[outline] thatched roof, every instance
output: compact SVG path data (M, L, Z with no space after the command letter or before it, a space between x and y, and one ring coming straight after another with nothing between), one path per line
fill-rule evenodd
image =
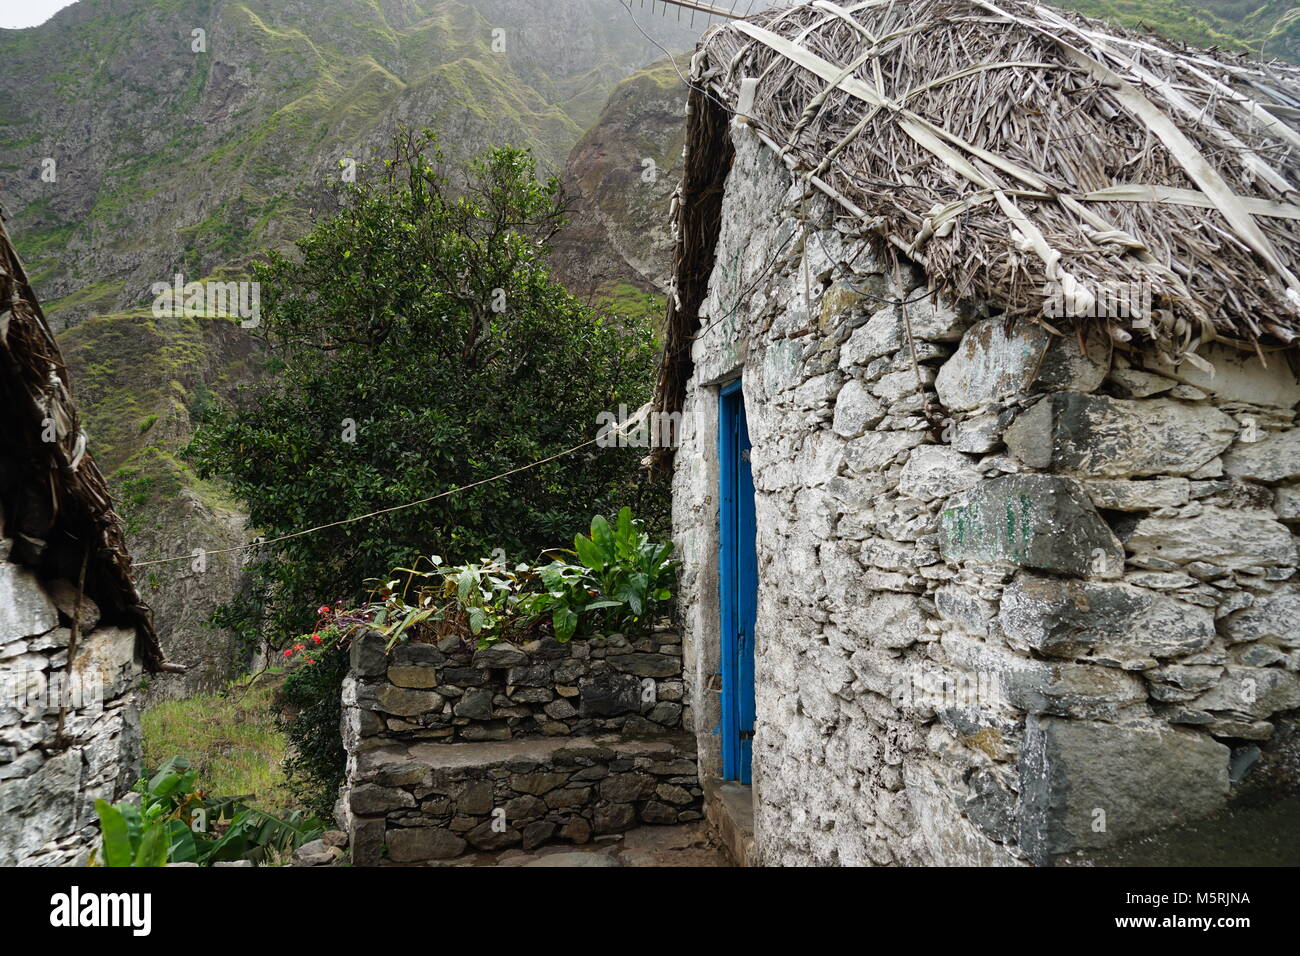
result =
M831 198L840 213L921 266L944 298L976 300L1063 332L1070 321L1044 318L1044 290L1050 282L1070 296L1140 281L1154 293L1149 322L1099 317L1120 347L1155 350L1172 360L1202 361L1193 353L1202 344L1215 339L1265 353L1294 346L1300 335L1300 68L1187 49L1018 0L877 0L840 6L820 0L721 25L705 37L692 62L685 176L677 206L676 297L670 302L666 359L658 396L661 410L679 408L700 301L712 262L720 188L729 160L725 125L745 97L748 122L796 175Z
M151 612L134 585L121 520L115 512L105 480L89 454L61 354L0 217L0 408L0 502L3 506L4 533L15 541L12 559L31 566L45 578L62 578L76 585L84 578L85 593L100 607L102 619L118 626L134 626L139 634L145 666L152 671L178 669L166 663L153 626Z

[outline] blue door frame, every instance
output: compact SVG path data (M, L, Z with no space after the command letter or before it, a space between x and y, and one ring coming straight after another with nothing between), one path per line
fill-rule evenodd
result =
M720 392L719 444L720 464L720 573L723 779L751 783L752 741L755 719L754 665L754 629L756 617L757 585L756 524L749 436L740 381L724 386Z

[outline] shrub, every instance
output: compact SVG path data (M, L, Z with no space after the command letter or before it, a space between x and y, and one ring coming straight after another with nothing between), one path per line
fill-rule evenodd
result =
M428 558L430 570L396 569L407 578L384 581L378 588L376 601L351 614L349 629L372 628L388 638L389 646L422 634L443 638L453 633L485 647L503 639L548 632L562 642L592 630L627 631L644 627L671 596L670 583L675 565L670 559L671 545L654 543L626 506L620 511L613 527L602 515L592 518L590 537L575 535L575 550L548 552L554 558L544 566L520 563L510 569L499 559L485 559L480 563L446 567L438 554ZM577 557L576 564L561 555Z
M322 636L323 644L311 652L297 651L297 644L284 650L302 663L287 676L278 698L280 710L276 725L285 734L289 747L284 767L289 786L305 807L327 819L333 818L334 803L343 780L346 757L340 732L342 714L341 689L348 665L347 650L336 641L337 632L328 629Z
M631 502L642 512L662 514L665 488L648 482L635 456L624 450L563 454L593 437L601 414L621 405L637 407L650 397L657 343L647 322L599 317L564 289L547 268L548 241L562 221L563 205L556 180L541 180L527 151L494 148L465 170L444 169L431 137L398 136L393 159L345 187L338 210L298 241L295 256L270 253L255 270L262 289L261 335L278 371L228 404L207 403L189 451L201 476L225 478L249 508L249 523L270 540L250 567L263 634L278 649L312 625L310 609L341 597L350 603L364 598L363 581L386 573L432 543L451 560L463 561L498 547L514 557L533 555L591 513ZM273 539L362 514L374 516L281 540ZM393 510L455 488L456 494ZM488 482L527 463L546 462ZM235 608L226 619L248 618Z
M269 541L249 567L250 590L212 618L281 651L312 624L311 608L342 597L349 605L365 599L365 584L433 544L457 562L499 547L512 556L533 555L590 514L631 502L644 514L664 515L664 484L650 483L634 455L619 451L568 453L593 438L601 414L624 405L636 408L650 397L656 357L654 334L645 320L600 317L564 289L547 267L549 241L564 220L558 180L538 178L531 154L508 146L490 150L464 170L446 169L431 134L396 136L391 160L344 186L337 209L297 241L293 256L272 252L254 270L262 289L260 335L276 372L228 404L205 398L189 453L200 475L225 479L248 507L249 520ZM296 751L287 766L295 787L318 812L326 812L343 762L336 715L344 662L333 651L294 675L284 691L284 727ZM482 631L492 610L486 604L472 615Z
M116 867L158 867L170 862L193 862L202 865L243 859L265 860L271 852L286 852L318 837L324 831L320 820L299 810L275 816L245 804L245 797L211 797L196 787L198 774L183 758L175 757L165 762L152 777L139 780L133 791L139 795L138 803L128 800L112 805L101 799L95 802L101 825L101 847L91 853L90 865Z

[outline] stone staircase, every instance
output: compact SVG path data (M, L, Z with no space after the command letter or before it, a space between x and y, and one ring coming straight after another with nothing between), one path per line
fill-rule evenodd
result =
M349 762L343 802L354 865L416 864L453 859L470 850L532 849L554 841L578 844L640 826L682 823L702 819L702 801L689 708L685 708L680 637L667 626L659 626L635 641L616 633L562 644L549 637L521 646L502 644L474 651L452 637L438 644L405 644L386 654L382 637L372 632L354 639L350 652L350 673L344 684L344 736Z

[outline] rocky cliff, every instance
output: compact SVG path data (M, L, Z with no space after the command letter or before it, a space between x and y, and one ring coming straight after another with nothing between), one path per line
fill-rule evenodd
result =
M571 221L555 243L554 259L557 270L572 291L616 312L662 313L663 297L668 288L671 235L668 213L671 196L681 176L684 133L685 86L677 68L687 69L684 56L676 68L667 57L624 80L613 92L598 121L571 151L562 181L571 203Z
M499 142L530 146L544 169L558 170L619 79L661 54L619 5L600 0L323 0L201 0L184 4L150 0L81 0L36 29L0 31L0 179L13 232L56 325L148 301L148 286L179 271L198 279L220 265L240 265L264 245L282 244L300 233L342 174L340 163L371 160L398 124L437 129L450 159L464 158ZM661 43L680 49L694 40L677 22L640 13L644 28Z

